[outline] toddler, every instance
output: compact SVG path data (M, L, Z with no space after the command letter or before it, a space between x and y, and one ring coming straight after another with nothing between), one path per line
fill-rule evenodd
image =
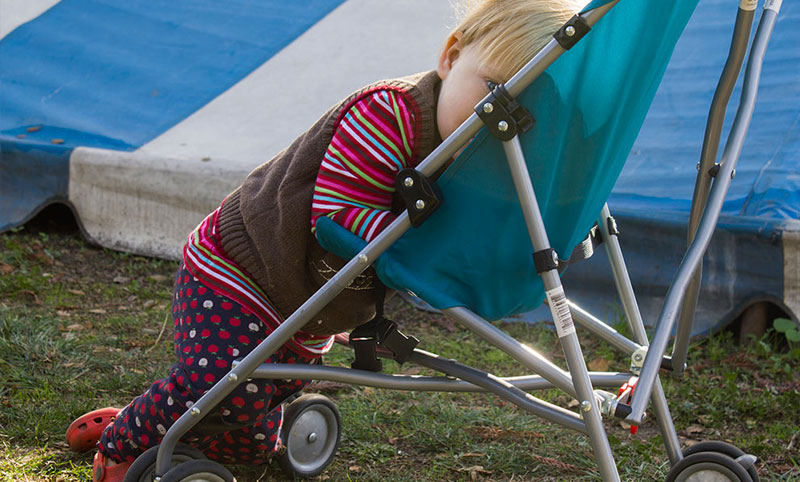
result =
M132 461L146 449L159 443L169 426L231 368L232 361L244 357L344 265L345 261L322 249L314 237L316 221L325 215L369 242L397 216L393 209L394 177L400 169L415 166L472 114L474 106L488 93L488 83L503 83L539 51L577 10L572 0L485 0L477 2L443 44L436 70L403 78L378 82L356 92L324 114L321 119L272 160L256 168L234 192L190 234L175 281L172 308L176 362L166 377L156 382L121 410L110 408L93 411L75 421L66 434L72 448L85 451L97 444L93 473L93 481L121 481ZM282 402L309 383L301 380L252 380L238 386L210 416L218 430L204 432L201 424L182 439L221 463L260 464L282 447ZM272 363L321 363L321 358L332 346L334 335L369 321L374 315L374 279L365 272L266 361Z

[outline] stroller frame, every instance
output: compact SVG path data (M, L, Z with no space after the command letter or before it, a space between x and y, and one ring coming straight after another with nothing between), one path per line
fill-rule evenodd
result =
M463 306L442 310L445 315L455 320L539 375L501 378L415 348L410 361L443 373L451 377L394 375L337 367L262 363L343 290L412 226L407 210L396 219L229 372L171 426L159 445L154 474L157 482L167 471L178 441L238 385L250 378L283 378L329 380L364 386L402 390L464 392L488 391L532 413L589 436L602 480L620 481L601 415L606 413L639 425L643 420L650 402L672 467L684 459L658 375L659 368L669 368L677 374L683 373L704 255L716 225L753 112L763 56L780 8L780 0L766 0L746 69L741 100L719 164L714 165L725 110L746 51L756 3L751 1L752 9L739 7L729 56L712 103L692 205L689 246L667 294L650 346L615 232L609 231L611 215L607 205L602 208L597 224L607 252L620 299L635 341L630 340L566 299L556 267L540 272L568 368L567 372ZM518 135L502 143L535 253L551 249L526 165ZM572 321L631 357L631 373L608 373L588 372ZM485 125L474 113L416 168L424 176L432 176ZM508 93L515 98L566 50L555 38L504 85ZM526 391L559 387L580 402L579 414L538 399ZM636 374L640 377L630 407L618 401L615 396L594 388L618 388ZM590 28L619 1L615 0L578 15ZM680 320L671 358L663 356L679 314ZM476 111L489 101L491 94L476 106Z

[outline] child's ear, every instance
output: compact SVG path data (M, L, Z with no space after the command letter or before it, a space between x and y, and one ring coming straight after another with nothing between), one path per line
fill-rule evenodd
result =
M449 36L441 52L437 68L437 72L441 80L445 79L451 70L461 51L461 45L460 41L462 34L461 32L452 32Z

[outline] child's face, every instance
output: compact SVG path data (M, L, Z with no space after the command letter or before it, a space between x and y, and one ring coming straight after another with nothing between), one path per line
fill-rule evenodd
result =
M446 139L464 121L474 112L474 106L489 93L488 82L500 83L499 76L487 66L482 66L478 50L474 44L463 48L459 43L460 34L453 34L449 39L440 57L437 71L442 81L437 107L437 126L442 139Z

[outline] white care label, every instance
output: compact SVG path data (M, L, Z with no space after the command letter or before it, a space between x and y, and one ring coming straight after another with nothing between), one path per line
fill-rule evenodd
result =
M750 11L755 10L757 6L758 0L740 0L739 8L746 11Z
M775 11L776 13L779 12L782 4L782 0L766 0L765 3L764 8L765 10L769 9Z
M546 296L553 318L554 322L559 338L562 338L570 334L575 333L575 329L565 294L562 286L546 291Z

